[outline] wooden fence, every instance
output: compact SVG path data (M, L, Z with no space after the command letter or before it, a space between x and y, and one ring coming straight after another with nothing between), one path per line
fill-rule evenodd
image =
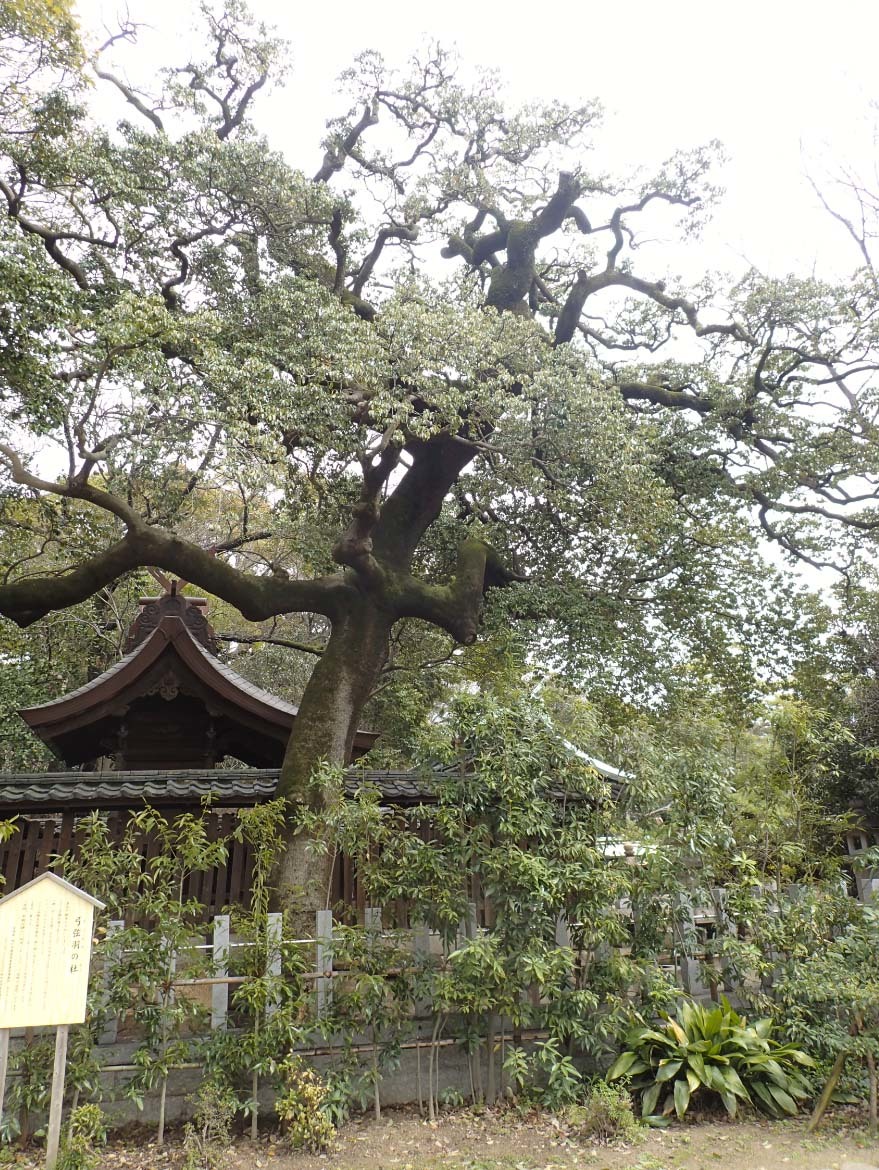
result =
M81 810L67 810L45 814L25 813L16 818L17 831L4 843L0 843L0 874L4 880L0 893L11 893L47 870L54 869L57 858L69 850L77 858L81 843L79 823L89 813ZM228 840L226 860L218 866L192 875L187 880L184 892L187 898L195 898L202 904L206 921L231 906L249 907L252 869L251 849L247 843L230 838L238 820L238 809L216 809L205 813L209 841ZM351 858L341 855L337 857L331 901L350 908L349 921L363 921L366 908L365 893ZM113 809L105 814L111 841L119 844L132 812ZM144 865L158 854L160 842L154 837L144 834L138 841ZM398 906L394 920L400 925L406 925L405 909Z

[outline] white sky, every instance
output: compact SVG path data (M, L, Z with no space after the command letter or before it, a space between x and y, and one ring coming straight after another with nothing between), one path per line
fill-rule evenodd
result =
M719 137L731 157L721 181L728 191L706 238L699 264L722 269L741 268L744 258L768 272L848 271L857 260L841 229L831 223L803 178L805 170L842 162L873 168L867 124L869 99L879 97L875 50L879 39L879 4L872 0L837 0L832 4L803 0L743 0L723 5L688 0L558 1L520 6L488 0L439 0L434 4L399 3L394 0L335 0L330 4L251 0L252 8L293 43L293 74L285 89L261 100L256 119L294 165L316 170L324 117L341 110L334 79L362 48L377 48L390 63L401 63L428 36L457 47L466 62L499 69L513 103L555 96L572 102L599 96L608 111L596 158L600 169L629 171L642 163L648 170L675 150ZM153 26L157 34L142 41L141 65L186 38L194 8L192 0L127 0L130 18ZM117 0L78 0L83 26L94 28L125 9Z

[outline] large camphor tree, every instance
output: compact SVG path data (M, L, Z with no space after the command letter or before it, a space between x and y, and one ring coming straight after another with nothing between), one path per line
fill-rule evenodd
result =
M124 69L134 27L87 53L63 0L4 4L0 21L0 198L0 478L4 510L0 614L21 628L83 602L139 568L154 567L204 589L252 622L305 614L302 649L313 662L279 782L291 808L289 844L279 878L285 900L313 904L326 888L325 874L296 829L299 803L319 813L333 782L313 783L319 764L341 765L401 623L416 623L461 646L477 640L487 605L497 628L525 622L545 659L623 661L628 655L760 650L762 607L771 608L773 572L758 557L761 537L815 563L852 559L876 525L876 288L868 266L840 290L817 280L777 282L753 273L723 294L707 282L691 293L657 271L657 248L638 251L640 231L693 234L712 198L713 147L675 156L651 179L612 180L583 161L599 108L549 105L506 110L489 75L465 83L453 58L432 46L398 74L368 52L345 75L351 109L329 123L321 165L306 175L272 149L251 120L260 91L282 76L283 47L236 3L204 9L203 56L171 62L152 85L135 86Z

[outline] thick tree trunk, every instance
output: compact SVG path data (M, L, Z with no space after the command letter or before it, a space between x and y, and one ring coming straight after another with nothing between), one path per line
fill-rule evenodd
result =
M290 836L275 872L278 908L290 911L306 931L313 923L314 912L327 907L334 859L333 851L298 829L298 813L304 808L319 815L338 794L333 783L314 783L315 774L322 764L343 768L350 760L353 740L364 707L387 657L389 634L393 619L369 597L357 596L334 623L329 643L306 686L282 766L278 795L286 797L290 805Z

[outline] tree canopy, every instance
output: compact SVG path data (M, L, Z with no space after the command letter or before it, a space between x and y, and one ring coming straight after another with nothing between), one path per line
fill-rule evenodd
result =
M282 773L281 793L319 808L324 797L308 783L319 760L341 763L403 623L414 623L434 655L475 643L482 629L526 629L546 662L645 683L656 663L699 659L731 677L791 649L804 620L789 603L792 586L759 555L767 538L791 558L852 568L876 528L877 288L868 262L841 288L819 279L780 279L753 272L729 288L707 280L694 290L640 262L645 232L678 232L691 248L714 199L715 144L675 155L654 176L612 177L590 167L587 144L601 111L596 103L505 106L493 75L469 73L441 46L427 46L401 71L366 51L343 76L349 107L328 122L322 163L308 175L278 153L258 130L259 92L283 80L284 46L239 3L203 7L203 55L169 62L148 90L128 82L124 61L138 30L127 24L87 61L66 6L48 1L3 9L0 140L0 450L4 570L0 614L23 628L87 600L143 567L155 566L209 592L252 622L286 622L313 665ZM306 885L309 861L292 838L286 887Z

